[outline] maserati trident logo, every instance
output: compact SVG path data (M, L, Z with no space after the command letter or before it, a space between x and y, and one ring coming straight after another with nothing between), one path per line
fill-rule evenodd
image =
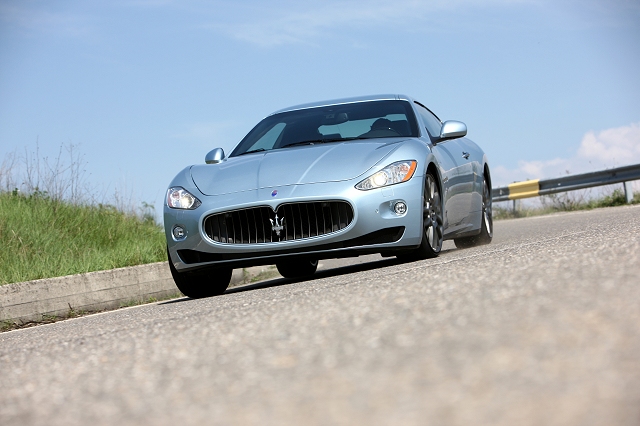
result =
M272 231L275 232L278 237L280 236L280 232L284 229L284 222L285 218L283 216L278 222L278 215L276 214L275 218L275 222L273 219L269 219L271 223L272 227Z

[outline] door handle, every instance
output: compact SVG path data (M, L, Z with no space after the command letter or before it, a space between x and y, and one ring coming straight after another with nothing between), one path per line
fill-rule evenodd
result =
M462 155L462 156L464 159L468 159L470 155L468 152L464 152L463 150Z

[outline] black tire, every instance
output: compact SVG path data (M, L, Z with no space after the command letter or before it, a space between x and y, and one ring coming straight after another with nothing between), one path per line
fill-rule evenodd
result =
M316 271L318 266L318 261L316 260L302 259L304 260L295 260L287 261L276 263L277 270L283 277L288 278L300 278L309 276L313 275Z
M422 220L423 232L421 244L418 248L407 254L398 256L400 259L413 260L432 258L437 257L442 248L443 240L443 223L442 200L437 181L432 172L428 172L425 181L423 197L423 215Z
M232 268L208 269L204 269L191 272L178 272L175 268L171 260L170 256L168 256L170 270L174 281L179 290L186 296L194 299L214 296L223 294L228 287L232 276Z
M492 206L491 193L491 188L485 177L483 184L482 214L481 225L481 229L479 234L474 236L454 239L454 242L457 248L468 248L488 244L492 241L493 233Z

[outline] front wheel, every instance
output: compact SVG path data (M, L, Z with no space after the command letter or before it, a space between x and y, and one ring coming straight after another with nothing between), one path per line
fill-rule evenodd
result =
M168 261L171 273L175 283L178 288L185 296L196 299L214 296L223 294L228 287L231 280L232 272L232 268L211 269L206 269L189 272L178 272L172 262L170 256L168 256Z
M443 224L442 201L437 182L433 174L429 172L426 177L424 188L423 201L423 209L422 226L423 230L421 243L419 247L410 253L399 257L409 259L424 259L437 257L441 250L443 242Z
M288 278L300 278L312 275L316 272L318 265L318 261L306 259L307 260L292 260L281 262L276 263L277 270L283 277Z
M481 245L488 244L492 241L493 231L491 188L487 181L486 177L483 182L482 216L482 220L480 233L477 235L469 237L457 238L453 240L457 248L468 248Z

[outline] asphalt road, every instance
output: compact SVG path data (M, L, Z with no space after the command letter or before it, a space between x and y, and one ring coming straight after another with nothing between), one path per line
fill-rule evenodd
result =
M397 425L640 425L640 205L497 222L494 241L490 246L457 251L450 242L438 259L410 263L370 256L358 265L324 269L312 280L295 282L278 279L229 290L224 296L200 300L183 299L127 309L0 334L0 425L120 425L226 424Z

